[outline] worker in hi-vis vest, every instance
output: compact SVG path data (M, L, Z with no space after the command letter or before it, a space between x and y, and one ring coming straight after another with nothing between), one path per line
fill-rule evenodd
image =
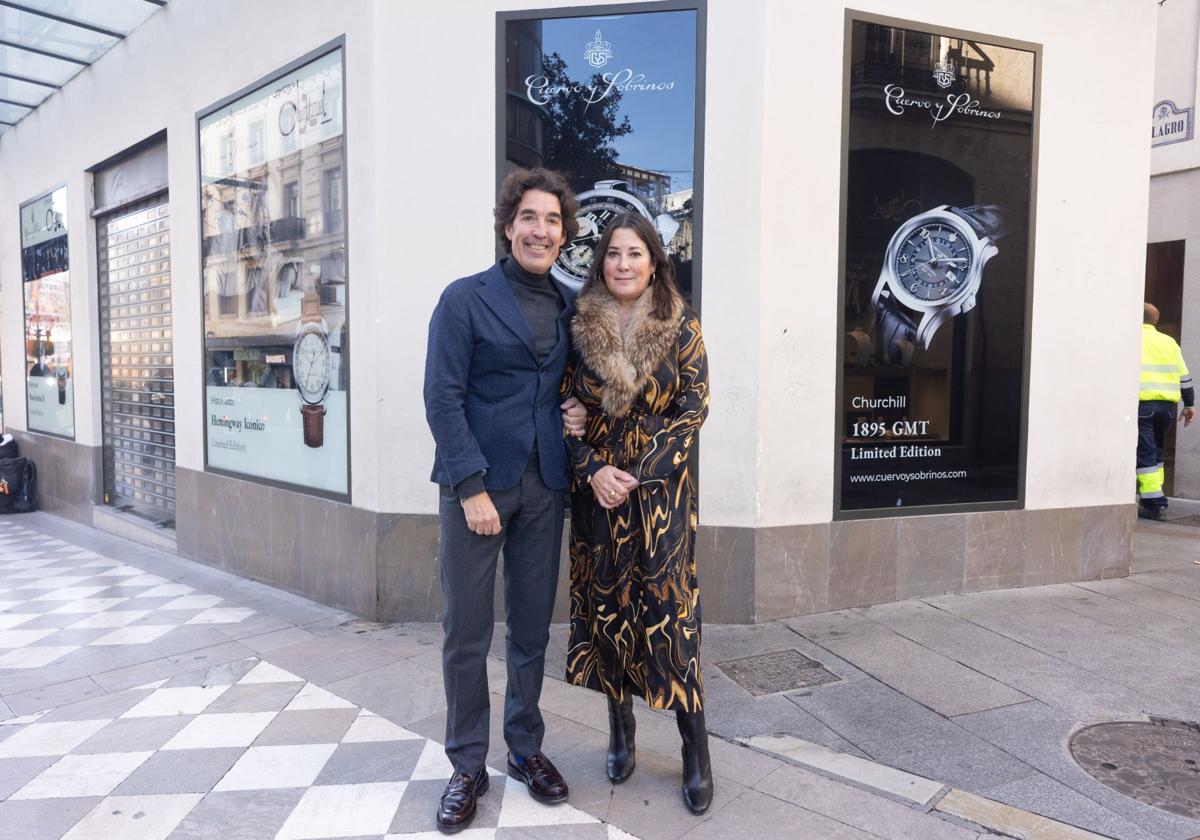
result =
M1175 422L1178 403L1182 400L1184 407L1182 416L1185 427L1191 424L1196 415L1193 385L1179 346L1171 337L1158 331L1159 310L1150 303L1145 303L1142 333L1136 481L1140 518L1164 520L1167 501L1164 491L1164 448L1167 429Z

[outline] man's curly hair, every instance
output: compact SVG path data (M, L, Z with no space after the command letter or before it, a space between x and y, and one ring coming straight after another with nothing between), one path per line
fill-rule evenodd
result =
M558 197L562 213L566 242L572 241L578 233L579 225L576 216L579 209L579 203L565 178L557 172L543 168L517 169L508 174L499 188L494 215L497 241L506 253L511 253L511 243L504 230L515 221L517 210L523 195L530 190L539 190Z

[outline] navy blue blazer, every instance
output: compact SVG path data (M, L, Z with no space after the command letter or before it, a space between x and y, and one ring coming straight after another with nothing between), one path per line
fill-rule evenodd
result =
M567 489L569 477L563 438L559 391L568 357L570 317L576 292L558 282L566 305L558 320L558 341L544 361L538 362L530 329L500 264L496 264L482 273L454 281L444 291L430 320L424 386L426 417L437 446L431 480L452 487L481 470L487 490L505 490L518 485L536 440L542 480L551 489Z

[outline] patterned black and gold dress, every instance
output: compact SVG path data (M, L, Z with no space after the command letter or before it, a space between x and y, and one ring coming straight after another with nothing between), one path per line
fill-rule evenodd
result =
M602 285L579 296L571 326L574 347L563 389L586 405L588 413L584 438L566 437L572 468L570 552L571 621L566 680L621 698L627 690L644 697L652 708L697 712L703 709L703 685L700 664L701 609L694 554L697 515L691 451L709 405L707 361L699 321L677 294L668 319L654 318L649 292L642 294L623 332L616 302ZM609 511L596 503L588 481L606 463L627 471L641 482L625 503Z

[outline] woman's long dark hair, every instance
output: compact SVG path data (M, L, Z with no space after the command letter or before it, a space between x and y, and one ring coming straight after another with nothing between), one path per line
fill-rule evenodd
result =
M652 278L646 292L652 294L652 315L661 321L669 318L673 310L673 301L679 294L674 281L675 267L668 257L657 232L648 219L636 212L629 212L620 216L608 226L593 253L593 260L585 283L581 291L581 295L596 289L609 293L603 276L605 256L614 232L619 229L633 230L646 247L652 262Z

